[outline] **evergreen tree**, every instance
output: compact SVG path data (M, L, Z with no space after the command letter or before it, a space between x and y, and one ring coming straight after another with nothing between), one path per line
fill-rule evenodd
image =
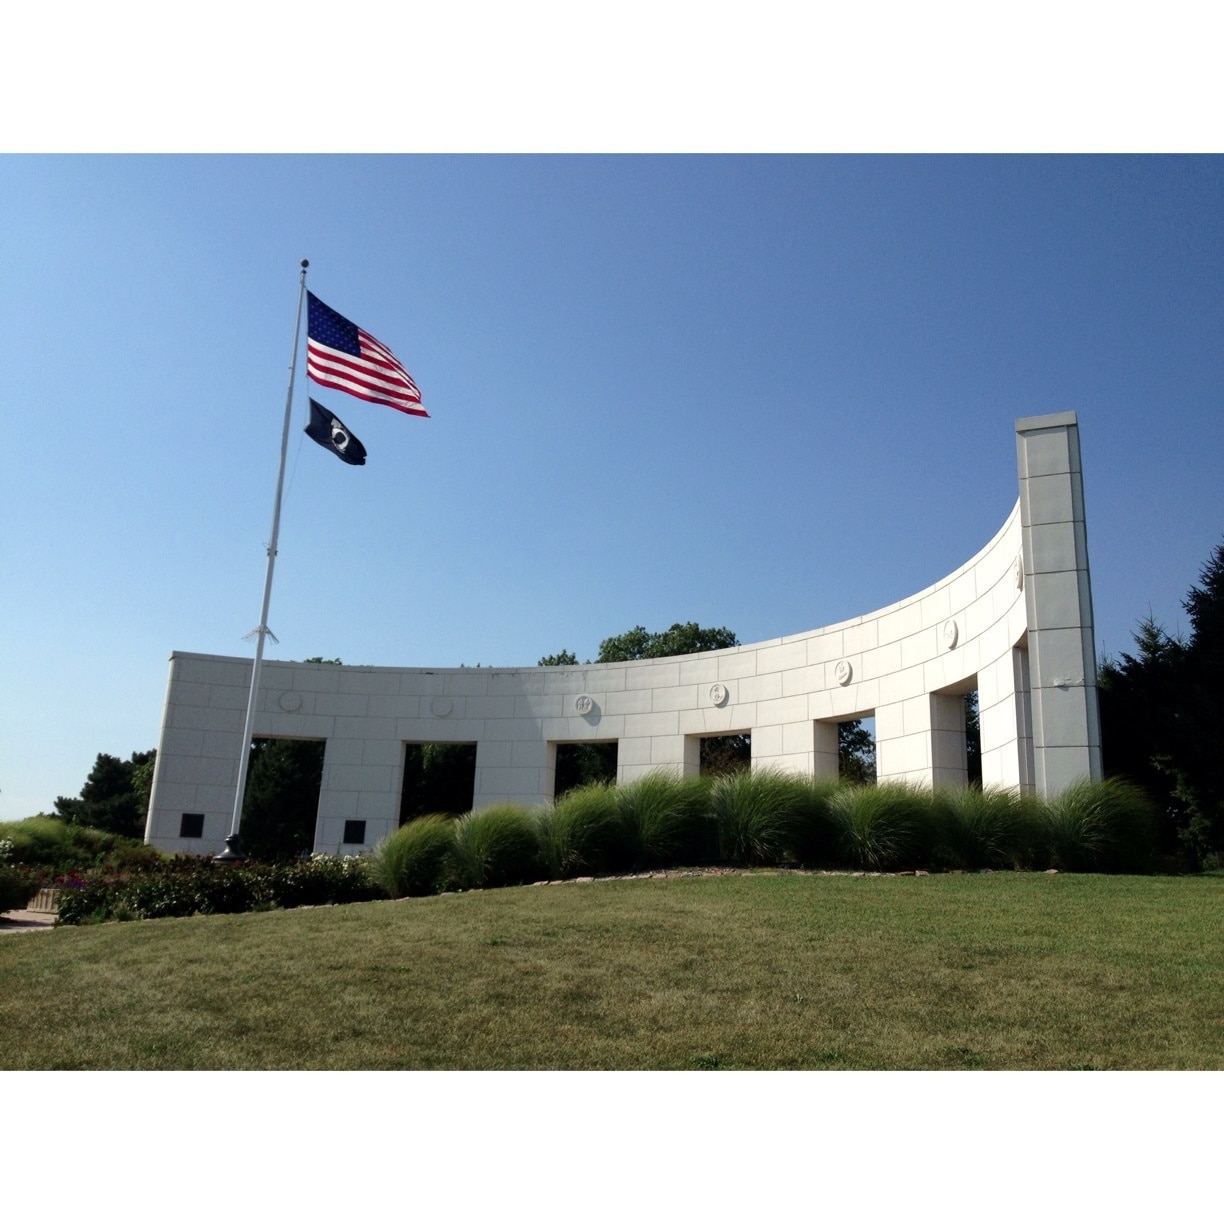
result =
M1179 750L1170 763L1175 796L1185 804L1187 819L1182 840L1201 861L1218 860L1224 847L1224 544L1217 546L1200 573L1200 585L1192 587L1182 604L1191 622L1191 637L1181 659L1180 741Z
M1166 852L1179 851L1197 865L1218 863L1224 850L1224 544L1216 547L1182 604L1192 622L1189 641L1171 636L1150 616L1141 622L1135 636L1137 652L1103 662L1099 670L1103 755L1106 774L1125 776L1148 790L1164 812L1163 842Z
M134 752L127 761L105 753L99 753L78 798L58 797L54 803L56 814L68 823L101 829L129 837L144 838L155 750L144 752Z

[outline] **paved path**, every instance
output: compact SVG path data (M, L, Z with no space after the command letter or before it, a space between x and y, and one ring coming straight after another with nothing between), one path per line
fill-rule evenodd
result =
M52 929L56 915L49 912L36 912L28 910L11 910L0 914L0 934Z

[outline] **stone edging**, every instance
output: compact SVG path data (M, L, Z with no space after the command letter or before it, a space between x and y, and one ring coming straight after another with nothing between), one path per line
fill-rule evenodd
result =
M879 871L823 870L796 868L756 868L711 867L707 868L669 869L619 875L584 876L565 879L535 881L530 887L553 885L630 880L755 875L776 875L867 878L942 875L975 874L996 874L994 869L984 868L974 872L961 869L933 873L922 869L891 872ZM1058 874L1058 869L1047 869L1043 874Z

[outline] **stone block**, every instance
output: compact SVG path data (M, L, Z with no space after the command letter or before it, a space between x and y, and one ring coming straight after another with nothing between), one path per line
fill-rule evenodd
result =
M358 694L369 697L375 695L400 695L400 677L397 671L370 670L362 668L338 667L339 677L338 692L344 694Z
M672 687L651 690L653 712L659 712L696 709L700 703L698 687L694 685Z
M514 741L510 740L492 740L485 738L478 743L477 750L476 766L478 770L485 768L503 768L512 766Z
M807 660L809 665L813 665L836 661L845 655L844 633L840 631L830 631L813 635L807 639Z
M1021 446L1020 468L1022 477L1029 478L1069 473L1073 470L1068 434L1065 426L1034 431L1024 434Z
M722 681L734 680L756 674L756 651L751 651L730 653L721 653L717 656L718 662L718 679Z
M758 650L756 668L758 676L773 672L779 672L807 666L807 643L801 640Z
M1028 506L1027 526L1032 526L1073 521L1076 517L1076 502L1069 479L1064 476L1045 476L1028 480L1024 490Z
M878 645L883 647L919 632L922 627L922 611L919 603L907 603L880 617L878 623Z
M709 684L719 680L719 663L721 656L712 654L696 656L690 659L681 659L679 666L679 681L681 685L700 684Z
M1037 524L1025 529L1025 552L1030 564L1030 572L1037 574L1073 570L1079 566L1086 552L1079 549L1078 539L1083 533L1083 523L1065 522Z
M855 655L875 648L879 645L878 634L878 622L874 619L869 619L856 624L847 625L842 632L844 653L848 656Z
M368 699L367 714L373 718L411 718L420 716L420 698L414 695L409 696L396 693L391 695L383 694L373 694Z

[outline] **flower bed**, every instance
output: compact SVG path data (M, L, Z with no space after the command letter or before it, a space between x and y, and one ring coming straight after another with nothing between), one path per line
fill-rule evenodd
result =
M117 876L98 872L71 872L59 879L58 923L70 925L100 921L183 916L353 902L382 898L388 894L370 878L366 860L318 855L304 861L275 864L219 864L206 857L177 857Z

